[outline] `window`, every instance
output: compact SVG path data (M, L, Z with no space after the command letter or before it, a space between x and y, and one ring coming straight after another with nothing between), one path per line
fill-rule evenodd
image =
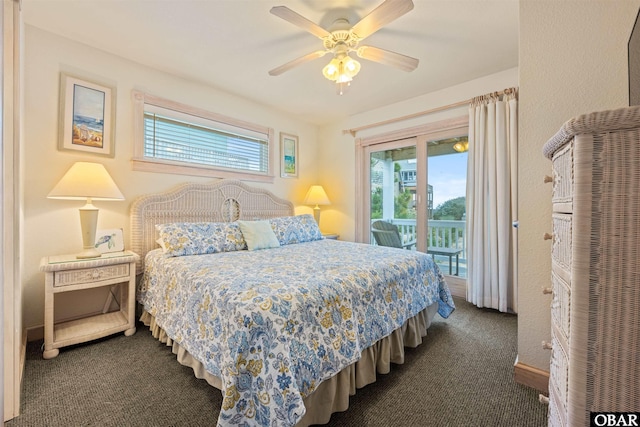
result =
M273 129L245 122L162 99L138 92L134 92L136 107L136 136L134 162L134 169L148 171L273 182L272 162L273 150Z

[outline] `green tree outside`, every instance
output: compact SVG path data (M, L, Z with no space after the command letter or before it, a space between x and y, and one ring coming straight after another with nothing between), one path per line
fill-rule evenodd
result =
M400 219L416 219L416 211L414 207L409 206L413 200L413 195L409 190L405 190L396 196L394 202L395 218Z
M433 212L433 219L436 220L450 219L451 220L462 220L463 217L466 211L466 198L464 196L448 200L441 204L436 207Z
M371 219L382 219L382 187L377 187L372 191L371 198Z

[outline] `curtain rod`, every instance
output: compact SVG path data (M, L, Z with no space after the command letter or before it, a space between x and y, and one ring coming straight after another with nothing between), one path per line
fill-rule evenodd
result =
M343 130L343 134L351 134L354 138L357 132L367 129L407 120L429 114L471 104L476 97L470 99L423 111L411 114L366 125L354 128ZM490 93L490 95L501 96L507 93L511 93L512 89L504 89L506 90Z

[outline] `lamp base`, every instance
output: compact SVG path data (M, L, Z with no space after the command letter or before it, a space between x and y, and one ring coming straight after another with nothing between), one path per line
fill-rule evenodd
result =
M89 248L85 249L76 255L77 260L78 259L84 259L101 257L102 255L97 249L93 248Z
M86 205L79 209L83 243L83 251L76 255L77 260L78 259L94 258L101 257L101 253L95 248L96 229L99 210L93 206L89 198Z

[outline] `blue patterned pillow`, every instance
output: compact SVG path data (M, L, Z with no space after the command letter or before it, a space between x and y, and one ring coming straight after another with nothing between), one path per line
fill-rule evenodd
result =
M269 220L280 245L285 245L305 242L319 240L323 239L322 235L316 222L313 216L309 214L304 215L274 218Z
M245 241L239 226L237 223L216 222L200 222L198 223L172 223L155 225L159 235L159 242L165 253L169 256L177 256L207 254L243 250L247 248Z

